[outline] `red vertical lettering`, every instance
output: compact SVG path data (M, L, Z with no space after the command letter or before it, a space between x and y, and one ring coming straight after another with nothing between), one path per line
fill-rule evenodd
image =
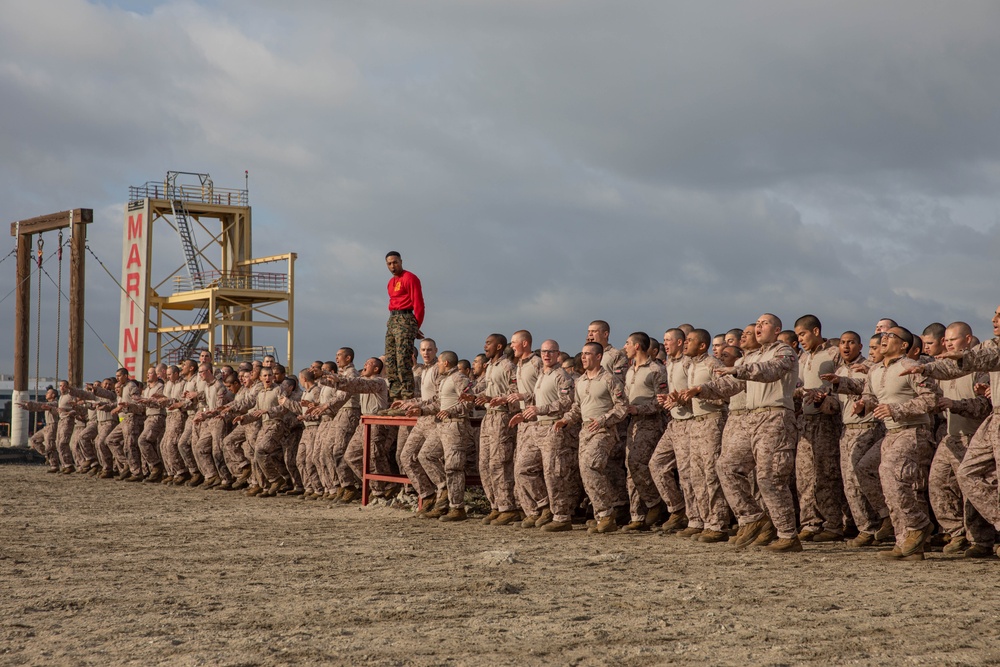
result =
M138 346L139 340L137 327L124 329L124 352L138 352Z
M126 267L126 269L132 268L133 264L134 265L141 267L142 263L140 257L138 244L133 243L130 249Z
M143 233L143 214L140 213L135 216L129 215L127 230L127 240L131 240L134 238L142 238Z
M126 293L130 295L140 296L139 289L139 279L140 277L138 272L133 272L126 275Z

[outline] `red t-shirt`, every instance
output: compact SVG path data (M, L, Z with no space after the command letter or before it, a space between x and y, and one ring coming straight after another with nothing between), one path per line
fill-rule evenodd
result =
M424 304L421 285L419 278L405 269L399 276L392 275L387 286L389 297L389 310L403 310L412 309L419 328L422 324L424 316Z

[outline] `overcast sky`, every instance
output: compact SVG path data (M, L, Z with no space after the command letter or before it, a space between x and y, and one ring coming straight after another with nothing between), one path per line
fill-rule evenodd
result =
M424 333L471 359L488 333L526 329L578 352L591 319L608 319L616 346L634 329L660 336L665 328L686 321L718 333L774 311L789 325L807 311L819 316L829 337L851 328L869 334L878 318L889 315L918 333L928 322L965 319L982 338L990 337L1000 254L1000 4L921 2L515 2L282 2L222 0L207 2L9 1L0 2L0 209L5 223L73 207L94 208L91 247L116 275L120 271L123 212L129 186L162 179L168 170L208 172L219 187L240 187L248 170L256 255L298 252L295 367L333 356L336 346L350 345L362 356L381 354L386 315L384 252L395 248L423 282L427 305ZM94 261L88 261L87 321L116 350L119 290ZM42 374L54 373L55 288L44 278ZM12 372L14 298L0 303L1 372ZM115 362L87 330L86 376L109 375ZM180 256L178 241L158 236L153 269ZM0 298L14 288L14 258L0 264Z

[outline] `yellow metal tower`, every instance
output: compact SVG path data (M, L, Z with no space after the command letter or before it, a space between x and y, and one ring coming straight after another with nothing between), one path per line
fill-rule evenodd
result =
M285 329L287 346L284 364L291 366L293 354L295 252L252 258L251 210L246 189L216 188L208 174L170 171L162 182L152 182L130 187L125 217L122 272L123 293L120 318L119 357L131 372L141 371L152 363L174 363L196 356L201 349L208 349L217 362L234 362L258 357L273 351L253 344L253 328L262 327ZM152 284L153 225L167 225L178 234L185 260L164 274L157 270L157 284ZM209 239L199 244L196 236Z

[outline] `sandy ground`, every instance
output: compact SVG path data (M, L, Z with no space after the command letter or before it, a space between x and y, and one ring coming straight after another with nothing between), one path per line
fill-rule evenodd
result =
M333 507L292 498L258 499L236 494L46 474L42 466L0 465L0 665L302 665L325 664L426 665L656 665L676 663L768 665L805 664L999 664L1000 561L960 561L935 553L922 563L879 562L872 551L853 551L840 544L807 544L805 553L780 556L759 551L734 552L725 545L705 545L656 534L587 535L580 526L573 533L547 534L522 528L439 523L387 508Z

